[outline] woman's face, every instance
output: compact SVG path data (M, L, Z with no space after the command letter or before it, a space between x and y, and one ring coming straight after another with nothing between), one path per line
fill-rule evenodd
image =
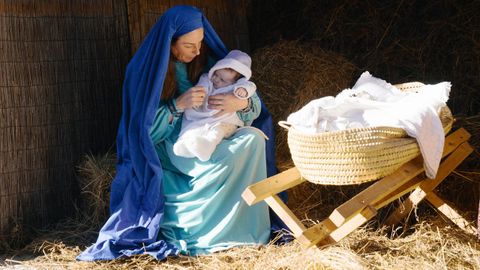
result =
M199 28L195 30L181 36L173 43L171 47L171 51L174 56L177 60L181 62L188 63L192 61L196 56L200 54L200 50L202 41L204 37L204 28Z

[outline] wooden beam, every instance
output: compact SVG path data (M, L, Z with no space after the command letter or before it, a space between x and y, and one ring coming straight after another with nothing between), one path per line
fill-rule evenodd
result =
M374 205L378 209L383 207L405 195L411 192L417 188L421 183L426 178L421 176L423 175L418 175L409 181L398 188L393 192L390 194L384 197Z
M335 225L339 227L347 220L355 215L367 206L375 203L394 191L401 186L422 172L423 166L421 157L419 157L403 165L400 169L376 182L346 202L335 209L329 217Z
M451 159L463 158L455 155L450 158L450 156L440 164L435 180L430 179L426 179L425 177L418 176L403 185L390 195L384 198L375 205L377 209L381 208L404 195L414 190L423 183L428 184L434 182L439 181L435 187L447 177L456 167L452 168L450 164ZM459 148L463 148L462 144ZM458 151L459 150L458 149L453 152Z
M423 164L423 160L421 155L413 160L401 166L398 170L376 182L334 210L329 218L337 227L341 226L344 222L358 213L368 205L374 205L378 202L386 198L401 186L407 183L422 172L424 171ZM445 139L444 150L442 156L446 156L456 149L461 144L470 138L470 134L464 129L460 128Z
M302 232L302 234L297 237L299 241L303 246L308 247L315 245L320 241L329 236L331 232L337 229L337 226L331 222L331 220L327 218L321 222L313 226Z
M291 231L296 238L304 232L306 228L303 224L293 213L277 195L273 195L264 199L265 201L270 207L279 217L287 226Z
M372 218L377 214L377 210L374 207L368 206L353 217L339 227L338 227L328 218L321 222L309 228L302 233L297 239L303 238L307 240L300 241L305 247L309 247L313 245L317 245L320 246L328 244L335 243L339 241L359 227Z
M248 186L242 194L243 198L249 206L257 203L272 195L277 194L281 192L297 185L306 181L301 177L300 173L296 167L292 168L271 177L265 179L252 185Z
M430 203L455 224L466 232L474 235L477 233L475 228L463 217L452 207L438 196L435 192L431 192L427 194L426 198Z
M468 142L464 142L440 165L435 179L427 179L421 182L421 183L411 194L408 199L399 206L386 220L385 224L390 226L394 225L398 223L406 217L412 210L415 207L426 197L428 193L432 192L452 171L462 163L465 158L473 152L473 149Z
M367 206L361 211L343 224L335 230L331 232L329 236L323 239L318 245L325 245L335 243L339 241L355 230L366 222L374 217L377 213L377 209L371 206Z

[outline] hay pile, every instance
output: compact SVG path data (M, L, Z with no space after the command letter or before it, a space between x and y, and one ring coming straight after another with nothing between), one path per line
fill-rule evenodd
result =
M89 155L85 156L81 164L78 169L80 177L79 178L79 185L81 188L81 204L79 212L91 226L96 227L101 226L108 216L109 210L110 187L115 173L115 169L116 155L111 153L107 153L100 156L93 156Z
M287 145L286 130L277 125L278 121L285 120L289 114L298 110L310 101L324 96L335 95L345 88L350 87L355 73L357 73L357 68L345 58L338 54L324 50L313 44L294 41L279 41L273 45L262 48L254 52L252 56L252 69L253 73L252 80L256 83L266 105L272 115L277 134L276 141L277 147L276 151L277 165L281 171L292 166L290 155Z

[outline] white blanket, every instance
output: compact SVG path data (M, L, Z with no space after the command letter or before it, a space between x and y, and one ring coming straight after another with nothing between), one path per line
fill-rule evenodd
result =
M426 85L414 92L404 92L383 80L374 77L368 72L364 72L351 89L345 89L335 97L329 96L314 100L310 102L298 111L291 114L286 120L298 130L308 134L363 127L382 126L402 127L409 136L416 138L424 160L426 175L430 178L435 178L442 155L444 140L444 133L441 121L437 113L441 107L446 106L451 86L450 82L444 82L433 85Z

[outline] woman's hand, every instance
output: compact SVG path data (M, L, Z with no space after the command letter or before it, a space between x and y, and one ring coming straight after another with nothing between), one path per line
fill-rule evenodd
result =
M213 116L217 117L223 115L227 113L235 112L243 109L248 106L248 99L240 99L236 97L232 92L228 94L221 94L210 96L208 100L208 108L221 110Z
M196 86L191 88L184 93L179 96L176 100L176 105L177 109L183 111L183 110L201 106L203 103L206 95L206 91L204 87L198 86Z

